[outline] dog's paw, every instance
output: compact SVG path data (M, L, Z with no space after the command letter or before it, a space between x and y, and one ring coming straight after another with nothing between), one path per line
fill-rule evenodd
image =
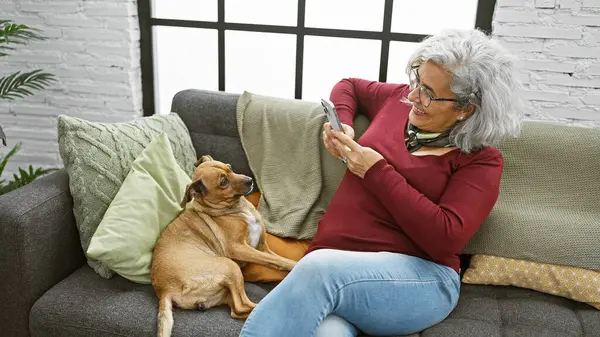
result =
M282 266L281 270L286 271L290 271L296 266L297 262L292 260L287 259L286 263Z

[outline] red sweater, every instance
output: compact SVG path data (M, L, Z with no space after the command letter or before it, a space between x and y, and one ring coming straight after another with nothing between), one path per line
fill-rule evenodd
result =
M371 122L369 127L357 142L363 146L371 147L385 158L372 165L363 179L347 171L318 226L317 232L306 254L316 249L329 248L356 251L381 251L396 252L419 257L460 270L459 253L493 208L498 196L503 159L499 151L493 147L487 147L475 153L467 154L454 150L440 156L429 155L417 156L410 154L404 144L405 129L410 107L400 100L409 93L408 86L369 81L360 79L344 79L334 86L330 98L339 113L342 123L351 125L356 112L365 114Z

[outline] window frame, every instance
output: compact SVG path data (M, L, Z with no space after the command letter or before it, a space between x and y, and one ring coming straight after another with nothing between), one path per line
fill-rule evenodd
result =
M217 30L218 34L218 91L225 91L225 30L231 30L253 32L296 34L295 90L295 99L302 99L303 70L304 36L337 37L377 40L381 41L379 73L379 81L387 82L388 63L391 41L412 42L417 43L429 35L391 32L393 0L385 0L384 9L383 27L382 31L370 31L305 27L305 20L306 0L298 0L297 21L297 26L286 26L240 23L225 22L225 0L218 0L218 18L217 22L156 18L152 17L151 0L139 0L138 9L140 31L141 73L142 81L143 108L144 116L150 116L155 114L154 61L153 38L152 31L154 26L164 26L194 28L205 28ZM476 14L475 27L487 33L491 33L493 16L496 0L478 0Z

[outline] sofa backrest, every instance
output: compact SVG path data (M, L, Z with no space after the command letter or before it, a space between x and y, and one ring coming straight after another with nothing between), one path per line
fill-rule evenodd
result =
M174 96L171 110L179 115L187 127L191 137L197 156L210 155L215 159L231 164L235 172L244 174L254 178L246 158L239 136L236 119L236 108L239 95L230 93L191 89L180 91Z
M600 130L539 122L526 122L521 137L505 141L500 147L505 159L505 170L501 187L501 195L494 210L464 250L465 254L489 254L569 265L600 266L600 255L600 250L592 250L593 242L600 237L600 179ZM230 163L237 172L252 176L239 136L236 119L237 94L199 90L184 90L175 95L171 110L178 113L188 128L198 157L204 154L208 154L219 160Z

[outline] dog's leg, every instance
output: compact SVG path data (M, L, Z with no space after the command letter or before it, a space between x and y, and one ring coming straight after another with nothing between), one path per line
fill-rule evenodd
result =
M271 250L268 244L267 239L266 233L266 229L263 225L262 233L260 237L259 244L257 245L257 249L265 253L279 257L283 258L285 258Z
M291 260L280 256L274 253L270 254L256 249L246 244L238 244L231 247L229 255L232 259L244 262L260 264L271 268L285 271L289 271L296 265L296 261Z
M256 306L256 304L249 299L245 291L243 275L239 266L233 261L227 258L219 258L220 267L223 268L220 274L222 278L220 281L222 286L226 287L230 291L224 302L231 308L231 317L235 319L245 319Z
M272 251L268 245L267 241L265 238L260 247L259 245L260 249L259 250L268 254L277 256L281 257L281 256Z

